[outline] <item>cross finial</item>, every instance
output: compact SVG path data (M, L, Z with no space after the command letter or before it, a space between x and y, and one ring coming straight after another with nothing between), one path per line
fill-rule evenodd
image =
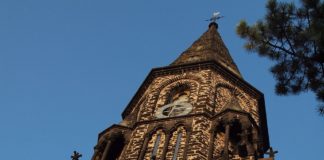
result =
M278 153L278 151L274 151L272 147L270 147L268 151L269 152L264 153L267 154L268 154L270 158L274 158L276 156L274 155Z
M77 151L73 151L73 155L71 157L72 160L79 160L80 157L82 157L82 154L78 153Z

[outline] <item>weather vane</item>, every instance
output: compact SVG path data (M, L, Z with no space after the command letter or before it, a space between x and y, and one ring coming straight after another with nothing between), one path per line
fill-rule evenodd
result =
M205 21L215 22L219 19L223 18L225 16L221 16L220 13L221 12L215 12L213 13L211 18Z

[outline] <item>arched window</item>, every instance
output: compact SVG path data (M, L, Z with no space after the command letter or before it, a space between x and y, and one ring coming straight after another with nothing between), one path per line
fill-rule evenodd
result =
M179 127L173 132L170 140L166 157L166 159L176 160L178 159L182 159L184 155L184 153L186 138L187 135L186 134L185 128L182 126L180 127Z
M170 103L177 101L189 101L190 91L190 90L189 86L185 85L181 85L177 87L176 87L173 89L171 91L168 96L168 98L166 102L167 104Z
M218 159L225 156L225 150L227 150L228 156L231 160L233 157L237 157L246 158L248 154L247 149L248 142L253 140L249 133L243 133L242 130L242 126L238 120L235 120L231 122L231 125L226 124L231 127L229 127L229 132L226 133L226 126L223 124L218 126L216 130L215 138L213 144L214 144L213 157L214 159ZM228 140L226 142L226 138L227 136Z
M163 147L165 143L165 134L162 129L158 129L154 134L153 133L148 143L144 158L144 160L161 159L163 148Z

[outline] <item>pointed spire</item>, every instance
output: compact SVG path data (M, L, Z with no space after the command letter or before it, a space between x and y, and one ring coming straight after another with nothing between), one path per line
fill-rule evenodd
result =
M172 66L186 64L201 62L209 61L213 60L217 62L223 66L224 67L228 69L233 73L240 77L242 77L237 67L229 53L229 52L224 43L220 35L217 30L218 28L218 24L214 22L213 22L209 24L209 29L197 40L185 51L171 64L170 65Z

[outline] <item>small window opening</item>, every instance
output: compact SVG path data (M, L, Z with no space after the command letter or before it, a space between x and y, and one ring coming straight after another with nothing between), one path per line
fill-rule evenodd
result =
M182 133L179 133L177 137L177 138L174 154L172 160L176 160L177 158L180 146L181 139L182 137Z
M171 103L177 101L189 101L189 97L190 93L189 87L186 85L182 85L184 86L180 86L172 90L169 95L167 101L167 103Z
M155 142L152 154L151 159L154 160L156 159L158 149L161 138L161 134L159 134L158 133L157 138Z

